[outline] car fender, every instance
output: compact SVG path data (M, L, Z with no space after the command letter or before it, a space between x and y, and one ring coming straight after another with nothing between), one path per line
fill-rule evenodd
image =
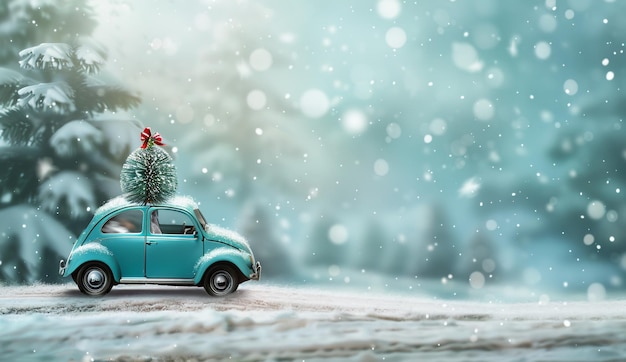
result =
M121 271L119 265L115 259L113 253L103 245L97 242L90 242L92 243L85 244L72 251L67 267L63 276L69 276L77 270L84 264L88 262L100 262L108 266L112 273L115 282L119 282L121 275Z
M245 277L252 273L250 258L251 258L250 254L244 252L238 249L232 248L218 248L213 250L212 250L201 257L196 264L195 268L196 270L196 275L194 279L194 284L199 285L203 282L203 278L206 271L215 263L224 262L230 263L236 266Z

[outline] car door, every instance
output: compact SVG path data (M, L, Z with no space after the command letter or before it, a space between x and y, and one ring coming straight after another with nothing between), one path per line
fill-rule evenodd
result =
M145 253L146 277L164 279L192 279L195 275L195 267L198 260L202 255L203 249L202 242L198 237L196 230L198 226L191 216L183 210L161 207L151 207L149 211L149 226L146 239Z
M92 238L107 248L113 255L119 265L122 278L135 278L144 276L144 271L145 235L142 231L143 211L139 208L128 208L112 214L107 219L103 221L100 229L94 231L94 233L99 233Z

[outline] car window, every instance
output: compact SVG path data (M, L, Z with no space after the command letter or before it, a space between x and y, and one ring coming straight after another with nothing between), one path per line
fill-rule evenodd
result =
M124 211L111 217L110 219L106 221L102 228L102 233L140 233L142 230L142 226L143 212L140 210L134 209L136 210L130 210Z
M159 209L151 211L150 220L150 230L152 234L192 234L195 230L195 225L192 219L186 214L177 210L163 209Z

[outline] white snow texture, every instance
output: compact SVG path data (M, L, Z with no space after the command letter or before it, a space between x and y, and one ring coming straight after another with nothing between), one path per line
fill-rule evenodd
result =
M266 361L282 360L315 361L538 361L619 361L626 355L626 324L620 302L483 303L437 300L422 296L392 295L270 286L258 283L246 283L237 292L225 298L210 298L201 287L116 286L104 299L82 297L74 285L7 287L0 289L0 332L1 360L12 361Z

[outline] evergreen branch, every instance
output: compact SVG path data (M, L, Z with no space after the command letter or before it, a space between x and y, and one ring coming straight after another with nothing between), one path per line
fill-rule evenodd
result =
M19 98L18 90L23 86L19 82L15 81L15 82L0 84L0 106L8 108L8 107L12 107L16 105L20 97Z
M94 74L98 73L103 65L102 63L93 62L89 62L83 59L79 59L79 63L81 70L88 74Z
M99 46L93 41L83 40L83 44L77 47L74 52L76 61L80 65L80 69L84 72L88 74L94 74L99 72L100 68L104 65L106 58L106 52L103 48Z
M74 67L72 60L72 49L70 45L63 43L43 43L39 45L25 49L19 52L19 56L23 59L18 62L23 69L57 69L55 70L68 69Z
M121 109L127 110L136 106L141 102L140 98L128 91L118 87L106 86L101 86L84 86L84 92L82 91L77 92L75 101L77 106L77 111L87 112L91 114L96 113L101 113L105 111L115 111Z
M0 178L2 181L0 184L0 196L9 193L11 197L10 203L17 203L26 201L34 197L38 184L39 179L37 173L37 160L40 153L38 149L30 147L21 147L11 146L9 147L0 147L0 164L3 164L0 168Z
M10 69L0 68L0 106L8 108L16 105L19 99L18 90L22 87L36 83L32 79L28 78L17 72Z
M49 83L41 83L21 88L18 93L21 98L20 103L24 105L28 105L31 109L42 111L52 111L58 113L67 113L75 111L75 105L73 100L74 96L74 90L64 81Z
M33 124L29 118L28 114L21 109L16 108L12 108L0 113L0 131L1 129L0 137L10 144L19 145L27 145L32 139L33 134L35 131Z

